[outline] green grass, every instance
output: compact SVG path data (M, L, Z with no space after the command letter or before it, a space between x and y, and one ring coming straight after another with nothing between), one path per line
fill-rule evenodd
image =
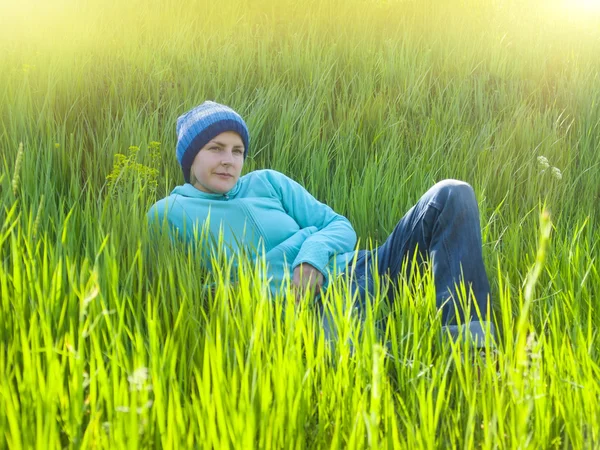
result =
M219 2L31 0L0 6L0 197L0 448L211 448L600 448L599 248L600 150L600 16L548 2L420 1L362 0ZM175 156L175 118L208 98L231 106L245 118L251 133L250 153L243 171L272 167L301 182L316 197L350 219L364 247L382 243L400 218L434 182L447 178L464 179L474 187L480 206L484 256L492 288L499 353L483 359L466 346L441 339L433 284L428 272L400 282L394 306L376 299L363 324L346 310L347 286L337 281L325 296L341 335L336 344L327 343L309 299L298 308L284 308L284 298L270 299L259 281L262 265L240 260L238 285L228 283L229 270L206 275L196 250L149 239L144 215L151 204L183 181ZM561 171L560 180L538 163L539 155ZM205 279L220 283L213 296L202 290ZM378 334L375 323L389 313L388 329Z

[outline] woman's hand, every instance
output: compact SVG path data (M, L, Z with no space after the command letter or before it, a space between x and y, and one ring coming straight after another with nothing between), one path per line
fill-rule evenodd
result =
M302 263L294 269L292 283L295 289L296 297L296 304L298 304L300 300L308 289L312 294L320 293L324 280L323 274L318 269L307 263Z

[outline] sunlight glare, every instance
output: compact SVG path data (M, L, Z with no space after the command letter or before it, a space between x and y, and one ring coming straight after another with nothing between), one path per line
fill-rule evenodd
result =
M600 0L564 0L564 6L572 10L584 13L589 13L593 12L596 13L600 13Z

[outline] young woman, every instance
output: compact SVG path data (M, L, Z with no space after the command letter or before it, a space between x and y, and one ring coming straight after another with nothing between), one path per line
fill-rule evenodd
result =
M170 195L154 204L147 215L151 223L166 223L184 240L198 239L199 228L209 229L211 236L221 236L225 252L230 256L244 249L251 256L264 256L267 262L269 287L274 295L282 288L286 272L291 275L291 286L301 296L308 290L317 295L329 285L333 277L344 273L352 275L353 294L357 293L363 305L369 294L373 295L373 270L395 281L401 272L405 258L415 255L420 262L428 258L431 262L435 281L437 307L441 309L444 329L456 338L464 332L466 337L477 346L483 345L486 326L494 336L493 324L487 322L490 305L490 289L483 262L478 208L473 190L467 183L455 180L443 180L429 189L398 223L383 245L373 251L355 249L356 233L347 219L316 199L297 182L274 170L257 170L241 176L243 165L249 150L249 133L244 120L232 108L210 101L206 101L178 118L176 155L183 172L185 184L174 189ZM456 284L463 280L472 290L472 296L483 321L478 320L475 306L467 315L457 299ZM382 294L393 302L393 284L387 283ZM457 312L463 327L457 327Z

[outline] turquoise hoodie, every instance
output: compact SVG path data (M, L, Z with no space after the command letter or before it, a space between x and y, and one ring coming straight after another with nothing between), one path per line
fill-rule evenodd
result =
M342 273L355 256L356 234L348 219L336 213L328 206L315 199L303 186L276 170L257 170L240 177L234 187L226 194L204 193L188 183L176 187L169 196L155 203L148 212L148 218L151 225L166 218L171 229L187 242L197 238L205 226L209 231L214 246L221 232L224 245L222 249L228 256L234 256L241 249L254 258L262 256L263 245L267 267L267 279L271 292L274 296L282 287L286 270L291 280L294 268L302 263L308 263L320 271L324 277L323 289L327 289L333 275ZM207 268L211 270L210 261L206 260Z

